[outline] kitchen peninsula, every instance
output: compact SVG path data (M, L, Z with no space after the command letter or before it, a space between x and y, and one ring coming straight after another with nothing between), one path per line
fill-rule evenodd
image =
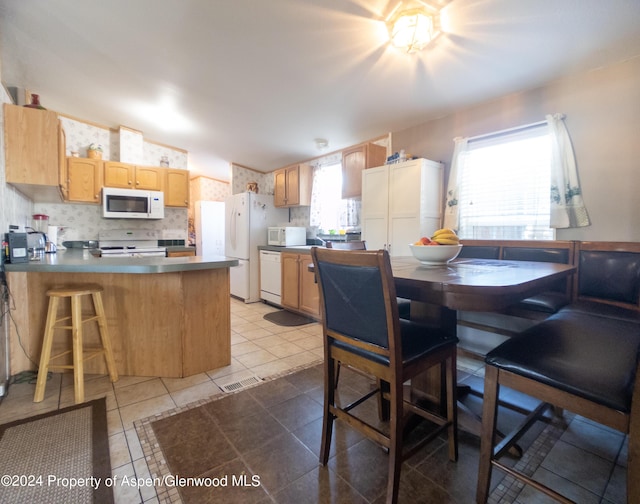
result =
M219 256L199 257L100 258L85 250L69 250L48 255L41 261L5 265L11 297L12 317L16 324L11 324L10 345L11 374L34 369L39 359L48 304L47 290L55 286L83 283L95 283L104 286L103 300L119 375L142 376L185 377L230 364L230 297L229 268L237 265L239 261ZM99 338L96 324L90 323L83 328L85 347L97 345ZM106 374L106 368L102 359L92 359L85 363L85 373ZM57 333L54 342L54 353L70 349L70 336ZM93 309L87 304L88 312Z

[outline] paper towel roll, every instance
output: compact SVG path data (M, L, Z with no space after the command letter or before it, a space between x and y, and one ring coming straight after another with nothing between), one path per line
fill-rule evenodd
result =
M58 235L58 226L53 226L49 225L47 229L47 235L48 241L52 243L57 245Z

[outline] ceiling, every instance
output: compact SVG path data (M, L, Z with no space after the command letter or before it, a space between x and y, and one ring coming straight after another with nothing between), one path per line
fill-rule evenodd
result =
M191 170L227 180L231 161L265 172L292 163L321 155L313 139L327 138L329 152L425 122L458 109L521 90L533 88L560 77L628 59L640 54L640 0L430 0L432 4L446 4L441 13L442 34L422 52L407 55L388 45L384 21L398 0L29 0L0 0L1 75L4 84L39 93L44 107L111 127L122 125L144 132L145 138L189 150Z

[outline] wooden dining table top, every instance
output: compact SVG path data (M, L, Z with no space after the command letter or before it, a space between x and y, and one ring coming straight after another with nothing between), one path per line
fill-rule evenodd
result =
M551 285L559 279L571 275L576 267L570 265L544 262L495 260L466 258L439 265L424 265L413 257L391 257L391 264L398 297L439 305L455 310L489 311L500 310L521 300L549 289Z

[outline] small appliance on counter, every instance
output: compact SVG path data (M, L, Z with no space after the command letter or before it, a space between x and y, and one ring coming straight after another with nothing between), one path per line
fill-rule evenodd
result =
M28 262L29 259L28 254L28 250L27 233L9 232L4 235L4 242L5 250L4 252L6 261L12 263L19 263Z
M268 227L268 245L277 246L291 247L295 246L306 245L306 227L278 226L280 227Z

